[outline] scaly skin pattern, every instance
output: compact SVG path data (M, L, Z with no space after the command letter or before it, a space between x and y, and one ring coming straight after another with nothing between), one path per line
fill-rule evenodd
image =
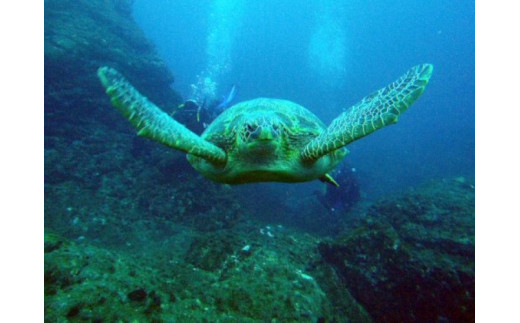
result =
M105 88L107 93L111 98L111 102L138 130L138 135L152 139L165 145L206 159L212 162L216 165L223 165L226 161L226 153L220 148L211 143L204 140L168 115L142 95L118 72L114 69L107 67L102 67L98 69L98 77Z
M272 181L285 182L301 182L313 180L321 177L336 166L346 155L346 149L339 149L323 156L312 162L305 162L300 157L300 153L305 145L325 130L325 125L313 114L302 106L287 100L263 98L260 98L236 104L223 112L202 134L202 138L214 143L226 151L228 158L228 162L225 167L217 168L203 159L189 155L188 159L194 168L207 177L215 181L232 184Z
M401 77L386 87L379 90L364 98L358 103L332 121L329 127L316 138L311 141L301 152L301 157L305 160L309 161L316 160L322 156L348 144L369 134L390 124L396 123L400 114L407 110L409 106L415 102L422 94L433 72L433 66L429 64L422 64L412 68Z

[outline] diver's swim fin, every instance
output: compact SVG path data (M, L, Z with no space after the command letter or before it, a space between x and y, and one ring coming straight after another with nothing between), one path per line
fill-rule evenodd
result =
M237 86L233 85L230 91L223 99L218 105L217 108L216 106L217 111L224 110L228 107L233 100L236 94L236 87Z

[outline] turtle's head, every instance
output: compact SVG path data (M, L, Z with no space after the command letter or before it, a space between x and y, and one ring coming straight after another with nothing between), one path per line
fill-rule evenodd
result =
M272 153L280 146L283 136L284 126L281 121L277 119L274 114L270 115L249 116L243 120L241 124L237 128L237 147L242 150L254 151L256 153Z
M277 99L260 98L240 103L224 111L206 130L202 135L203 139L215 144L226 152L226 165L216 165L212 162L196 156L188 155L188 159L195 169L207 177L219 182L231 184L237 184L257 182L302 182L320 178L329 171L344 157L344 153L339 155L331 153L311 162L304 161L301 157L301 151L306 145L323 131L325 127L318 118L302 107L289 101Z

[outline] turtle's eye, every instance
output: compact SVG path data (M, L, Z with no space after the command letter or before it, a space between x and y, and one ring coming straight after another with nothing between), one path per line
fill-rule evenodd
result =
M255 127L250 124L246 124L246 130L251 133L255 131L256 131L257 127Z
M257 134L259 127L256 125L251 125L253 124L246 123L244 126L244 133L243 131L244 140L255 139L257 138Z

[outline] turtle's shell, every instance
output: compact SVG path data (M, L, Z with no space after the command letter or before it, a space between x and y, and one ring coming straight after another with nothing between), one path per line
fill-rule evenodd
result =
M326 129L325 125L313 114L302 106L287 100L263 98L256 99L239 103L226 110L212 122L200 137L222 148L226 153L227 159L226 164L222 167L217 166L199 157L189 154L188 159L193 167L209 178L221 182L235 184L262 181L301 182L318 178L336 166L346 154L346 149L342 148L334 151L311 163L303 161L300 154L303 148Z

